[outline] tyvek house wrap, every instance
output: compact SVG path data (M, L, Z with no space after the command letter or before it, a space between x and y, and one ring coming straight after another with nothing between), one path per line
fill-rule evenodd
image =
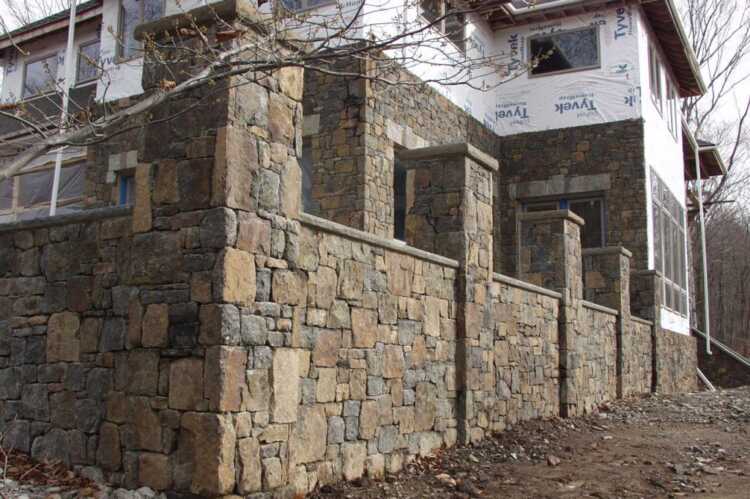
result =
M529 40L533 37L560 31L594 26L598 27L600 64L598 68L533 76L528 72L499 86L496 92L495 131L500 135L506 135L632 119L640 116L641 87L640 87L636 11L633 7L626 6L558 20L499 31L496 36L497 48L510 56L509 72L516 72L529 62Z

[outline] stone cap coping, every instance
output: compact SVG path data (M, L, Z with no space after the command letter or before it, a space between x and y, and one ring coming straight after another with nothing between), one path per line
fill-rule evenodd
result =
M403 243L381 237L306 213L300 213L299 220L302 224L351 239L361 241L393 251L411 256L437 264L452 268L459 268L459 262L449 258L412 247Z
M582 300L581 302L583 307L600 312L611 315L615 316L619 316L619 311L615 309L598 304L593 302Z
M631 320L637 323L653 327L654 323L655 322L648 320L635 316L631 316Z
M562 294L533 284L498 273L493 273L493 280L511 286L527 291L547 296L559 300L562 298Z
M534 212L523 212L518 214L518 219L521 221L546 221L558 219L568 220L577 224L580 226L584 226L585 224L584 220L579 216L570 210L565 209L563 210L554 210Z
M134 36L136 40L142 41L146 35L159 35L175 31L181 28L192 28L196 25L211 25L216 24L218 20L229 21L242 18L247 19L252 23L260 22L257 8L247 0L222 0L222 1L199 7L186 11L163 17L153 21L137 25L134 31Z
M31 229L70 224L88 222L111 218L117 218L131 215L132 211L132 207L128 206L118 206L114 207L109 207L84 210L77 212L53 216L49 216L28 220L17 221L0 224L0 233L4 233Z
M469 143L456 143L454 144L440 145L399 151L398 155L399 159L412 160L430 159L449 156L466 156L477 162L492 172L497 172L499 168L499 161Z
M588 248L582 250L582 256L590 256L609 255L618 254L623 255L629 258L632 258L632 252L624 247L620 246L608 246L610 247L594 248Z

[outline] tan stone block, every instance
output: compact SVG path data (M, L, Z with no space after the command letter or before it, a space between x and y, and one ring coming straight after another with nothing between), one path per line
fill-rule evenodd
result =
M149 304L142 319L142 337L141 341L144 347L148 348L165 347L168 345L168 329L169 325L168 308L168 304Z
M302 378L308 377L310 369L311 356L311 352L307 350L300 349L298 350L299 362L299 377Z
M151 230L152 226L151 187L151 164L139 164L135 170L135 196L132 219L132 229L134 233L147 232Z
M279 70L276 75L279 83L279 87L284 94L297 101L301 101L303 93L303 72L301 68L293 67L287 67Z
M320 267L316 272L312 274L312 281L315 287L315 303L317 307L327 310L331 307L335 299L337 290L337 275L335 270L328 267Z
M317 336L314 349L312 355L313 362L315 366L324 367L335 367L338 359L339 349L341 345L341 332L334 330L321 330Z
M243 393L247 392L246 374L245 370L248 356L247 352L244 348L234 347L218 346L207 348L204 368L205 376L204 396L209 400L209 406L212 410L225 411L239 411L242 407Z
M297 218L300 212L301 194L301 170L296 157L290 156L287 160L281 176L280 197L280 210L283 215L290 218Z
M345 479L349 481L361 478L364 472L365 461L367 457L367 450L365 442L346 442L341 445L342 460L343 464L342 471Z
M415 410L415 431L427 431L432 429L435 422L437 401L436 389L433 384L427 382L417 383Z
M404 371L404 364L403 347L396 345L386 345L383 358L384 362L383 367L383 378L402 378Z
M120 469L122 461L122 455L121 451L119 431L117 426L111 423L105 422L100 426L97 454L97 463L104 469L108 471L116 471Z
M149 487L154 490L160 491L169 489L172 483L171 470L168 456L162 454L152 453L141 453L138 457L138 470L139 484Z
M270 252L271 238L271 226L269 221L260 218L253 213L240 212L238 219L238 225L237 248L253 254L267 254Z
M344 263L339 279L338 293L342 297L349 300L357 300L361 298L364 287L364 282L365 268L362 263L347 259Z
M244 403L245 409L249 411L268 411L270 408L271 395L270 388L269 369L256 369L246 371L247 378L248 396Z
M175 160L167 159L159 162L157 167L156 174L153 198L155 203L160 204L170 204L179 202L178 172L177 169L177 163Z
M60 362L78 362L80 359L80 338L79 334L80 322L78 315L71 312L54 313L49 319L47 331L46 352L46 360L49 363Z
M80 327L80 350L84 353L94 353L98 352L100 336L103 324L103 320L99 318L85 318Z
M394 422L399 425L400 434L408 434L414 432L415 426L415 421L414 406L405 406L403 407L397 407L393 409L394 417Z
M189 412L182 416L181 425L193 441L192 452L193 472L191 476L191 493L206 496L213 496L232 493L235 485L235 458L236 436L230 415L222 415L207 413L199 413Z
M360 424L359 435L361 439L368 440L374 437L379 424L379 406L377 401L367 400L361 403L360 414Z
M158 413L152 409L148 398L144 397L135 397L131 399L135 432L136 442L139 449L157 452L162 452L162 431L161 424Z
M295 422L297 418L297 407L300 395L298 374L299 370L299 356L295 349L285 349L283 348L274 350L272 375L273 397L272 418L273 422L288 423Z
M413 264L410 258L394 252L386 251L386 257L387 277L390 292L394 295L407 297L411 296L412 272Z
M289 433L289 424L272 424L267 426L259 436L260 442L265 443L284 442L288 441Z
M356 348L374 348L378 336L377 319L377 313L372 310L357 308L351 308L351 318L353 338L353 346Z
M317 402L322 403L331 402L335 401L336 395L336 376L337 368L320 368L318 371L318 380L316 386L316 394Z
M295 428L294 440L293 444L297 464L304 464L322 460L325 454L327 441L327 422L324 407L320 405L314 405L312 406L300 406L299 411L299 419Z
M306 301L306 293L307 285L305 275L301 272L281 269L273 272L272 283L272 293L273 301L280 304L297 305L304 305Z
M427 351L424 336L417 336L414 340L410 356L410 367L417 369L424 367L427 357Z
M432 297L424 297L424 333L430 336L440 337L440 300Z
M281 487L284 483L284 475L281 460L275 457L262 460L264 489L271 490Z
M279 94L271 93L269 96L268 121L268 129L274 142L278 142L284 144L290 143L294 139L295 133L293 121L293 112L287 104L287 100Z
M238 448L240 472L240 477L237 485L239 493L246 494L261 490L262 485L261 478L262 472L260 456L260 447L258 441L252 438L245 438L238 441Z
M253 181L253 172L259 167L257 140L251 133L239 127L228 126L219 128L217 132L212 182L212 206L222 206L249 211L254 209L251 186Z
M368 477L373 480L382 480L385 475L385 456L381 454L374 454L367 457L366 465L367 473Z
M366 397L366 392L367 374L365 369L353 369L350 374L350 396L352 400L364 400Z
M200 405L203 400L204 389L203 382L203 361L198 358L184 358L173 361L170 365L169 388L168 402L170 408L180 410L198 410Z
M254 302L256 290L256 276L255 263L252 255L244 251L231 248L226 248L221 254L217 262L215 270L214 291L220 301L244 305L249 305Z

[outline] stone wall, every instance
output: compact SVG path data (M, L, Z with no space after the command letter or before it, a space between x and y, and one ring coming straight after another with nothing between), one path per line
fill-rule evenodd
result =
M516 215L523 210L523 201L586 195L601 195L605 201L606 221L606 245L627 247L633 254L632 268L636 270L647 268L647 229L645 165L643 139L643 122L639 120L520 134L498 138L498 158L502 175L497 178L495 213L495 267L497 271L518 276L517 246L518 242Z
M654 341L654 392L667 394L697 391L698 385L697 369L698 365L697 340L693 337L676 333L662 328L656 330Z
M617 341L616 336L618 315L616 311L607 311L584 302L581 307L580 312L583 316L581 320L582 327L577 331L575 349L578 356L576 360L583 368L575 372L579 378L575 383L579 390L578 403L584 413L594 412L602 403L613 400L617 398Z
M622 382L622 397L646 395L652 391L651 382L653 378L653 358L652 347L653 323L633 318L630 324L629 329L623 337L621 348L623 352L622 370L621 374Z

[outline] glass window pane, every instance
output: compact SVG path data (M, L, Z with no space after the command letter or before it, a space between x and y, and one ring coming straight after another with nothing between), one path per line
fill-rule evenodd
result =
M162 17L164 13L164 0L144 0L144 11L143 22L148 22L156 20Z
M460 52L465 52L466 48L466 31L465 33L466 20L464 14L448 15L445 20L445 32L447 36ZM462 9L459 7L454 6L449 2L446 7L446 12L449 12Z
M64 200L82 197L84 192L84 164L82 163L64 168L61 170L59 191L58 196L58 200Z
M653 225L654 247L655 269L659 271L663 274L664 272L663 243L661 209L656 205L654 205L653 212Z
M314 172L314 164L312 156L312 146L309 140L303 140L302 156L300 163L302 174L302 194L303 210L308 213L314 214L319 213L318 207L313 194Z
M20 176L19 184L18 203L19 207L26 207L43 203L49 203L51 196L53 173L52 169L26 174Z
M584 220L585 224L582 229L582 248L594 248L603 246L603 233L602 200L585 200L583 201L570 201L570 209Z
M120 53L121 57L126 58L136 56L139 49L139 45L134 36L135 27L141 22L141 17L140 2L137 0L121 0L120 17L120 28L119 33Z
M77 72L77 83L83 82L97 78L99 73L98 67L99 59L99 41L80 46L79 52Z
M597 27L557 33L530 39L530 55L537 64L530 72L535 75L574 69L595 67L599 66L599 53Z
M14 179L11 178L0 181L0 210L8 210L12 208L12 204L13 188Z
M407 171L403 168L396 164L394 168L394 182L393 186L394 192L394 238L401 240L405 240L406 211L407 193Z
M25 98L48 92L54 90L56 87L58 68L58 60L56 54L46 58L30 63L26 65L23 90L23 97Z
M420 12L421 16L425 18L429 22L433 22L441 16L441 0L420 0Z

